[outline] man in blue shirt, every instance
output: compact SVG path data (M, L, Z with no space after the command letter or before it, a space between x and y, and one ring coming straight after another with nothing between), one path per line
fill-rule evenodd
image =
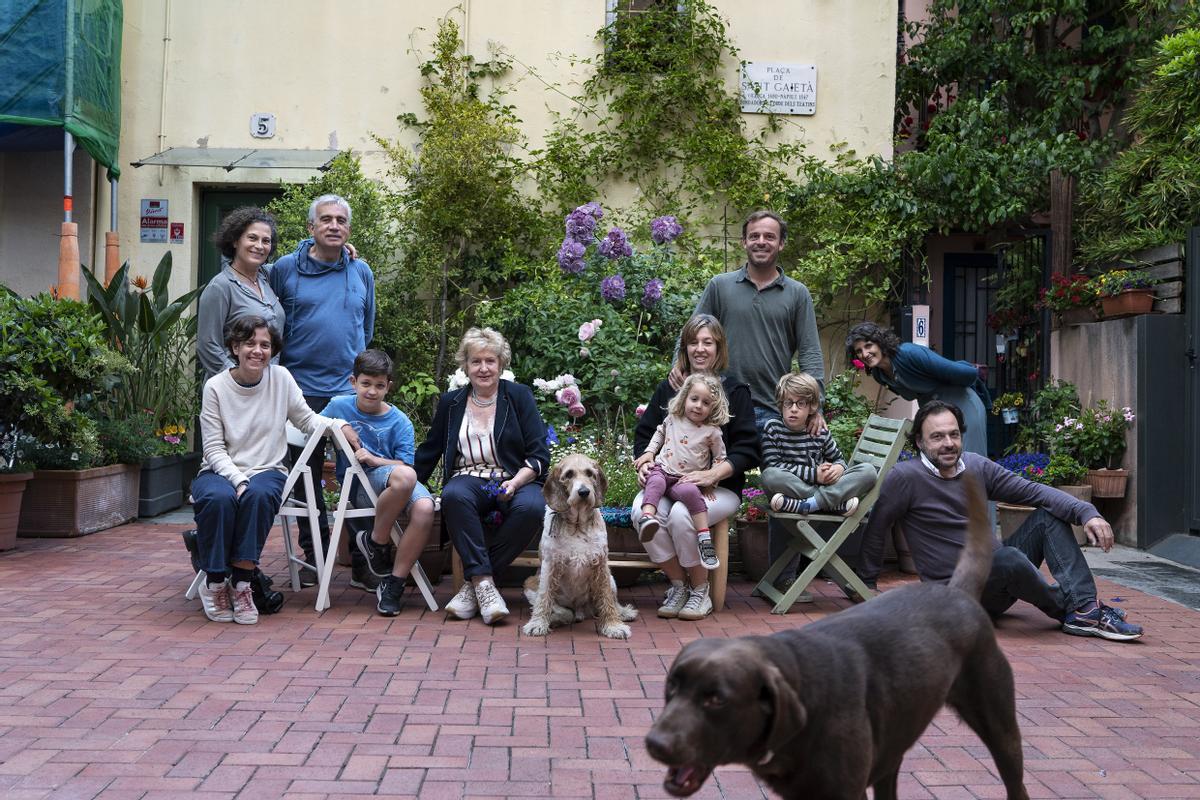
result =
M336 195L324 195L314 200L309 209L307 227L312 237L301 242L295 252L278 259L271 273L270 284L285 310L284 347L279 363L290 371L303 392L308 405L316 412L321 412L333 397L350 392L345 377L351 373L356 355L366 349L373 337L375 310L375 288L373 272L365 261L350 256L344 248L350 235L352 211L346 200ZM306 519L299 519L299 541L310 564L315 564L312 534ZM327 546L330 536L324 498L318 491L316 503L322 541ZM321 476L325 457L324 448L316 448L308 462L314 476ZM316 574L302 569L302 584L316 584ZM304 501L304 489L298 482L294 496ZM293 449L292 458L299 456L299 449ZM363 589L374 590L374 586L360 585ZM352 580L352 586L364 582Z

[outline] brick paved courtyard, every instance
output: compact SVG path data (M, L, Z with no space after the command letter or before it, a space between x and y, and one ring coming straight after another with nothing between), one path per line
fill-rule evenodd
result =
M373 597L348 587L346 570L336 575L331 609L318 617L312 609L315 589L291 595L282 613L250 626L211 624L183 594L190 576L176 525L133 524L75 540L21 540L16 550L0 554L0 798L329 798L368 795L429 798L502 797L659 798L664 770L648 758L640 742L660 703L664 674L680 645L694 637L767 633L809 621L847 605L831 586L818 586L818 602L784 618L772 616L744 582L732 584L727 611L697 624L655 618L659 585L621 591L642 612L628 643L600 639L589 622L533 640L520 635L518 621L491 629L478 622L450 622L412 601L391 621L373 614ZM1121 644L1064 636L1028 605L1002 622L998 634L1015 670L1031 797L1200 798L1200 613L1103 580L1101 597L1124 607L1149 630L1141 643ZM905 759L902 798L1002 798L987 751L966 727L944 712ZM696 797L769 797L745 769L722 767ZM267 573L282 576L282 549L276 531L268 545ZM515 616L527 618L527 606L514 589L504 591ZM442 603L452 594L448 577L436 589Z

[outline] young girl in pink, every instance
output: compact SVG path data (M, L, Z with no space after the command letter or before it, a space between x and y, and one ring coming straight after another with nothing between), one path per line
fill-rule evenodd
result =
M726 451L720 427L730 420L728 402L718 378L706 373L695 373L688 376L668 407L668 415L656 430L644 453L635 462L635 468L648 461L653 460L643 491L643 516L639 526L640 541L646 542L652 539L664 521L657 517L657 506L664 493L672 500L683 503L690 513L698 533L698 544L703 566L711 571L719 566L708 523L707 507L703 494L703 488L687 478L692 473L708 469L726 459Z

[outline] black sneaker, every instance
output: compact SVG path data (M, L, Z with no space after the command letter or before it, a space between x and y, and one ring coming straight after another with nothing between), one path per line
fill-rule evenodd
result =
M380 578L375 576L367 565L366 560L357 549L351 550L351 578L349 583L351 587L367 592L375 593L380 583Z
M398 615L403 605L403 594L406 587L406 578L387 575L380 580L376 590L377 602L377 610L380 615L390 617Z
M299 577L301 588L319 585L319 577L315 569L305 566L301 566L299 570ZM315 554L311 553L306 553L304 559L307 563L315 566L316 562Z
M386 544L378 544L372 539L371 530L361 530L355 537L357 548L364 558L367 567L377 578L382 578L391 574L394 558L390 542Z
M197 538L198 532L195 528L180 532L186 549L189 553L191 565L195 573L201 571Z
M250 581L255 607L263 614L273 614L280 611L284 603L284 595L280 592L272 589L272 579L264 574L260 569L256 568Z

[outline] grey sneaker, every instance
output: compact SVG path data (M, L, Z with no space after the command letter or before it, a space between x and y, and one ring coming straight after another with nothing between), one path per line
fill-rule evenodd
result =
M495 585L490 580L482 580L475 588L475 595L478 602L481 617L486 624L490 625L501 620L509 614L509 610Z
M709 584L706 583L700 587L689 590L686 602L678 613L677 619L692 621L700 620L712 613L713 607L709 594Z
M392 548L390 542L385 544L378 544L373 540L371 530L361 530L355 537L357 548L365 559L368 568L377 578L383 578L391 574L393 563Z
M638 523L639 539L643 544L652 540L660 529L661 525L660 519L653 515L644 515Z
M216 622L233 622L235 618L232 602L230 598L230 588L228 578L220 584L209 585L206 573L202 572L198 592L204 612L209 619Z
M681 584L671 584L667 591L662 604L658 609L657 615L661 618L671 619L676 618L683 607L688 597L688 591L685 585Z
M701 536L698 540L698 546L701 559L701 564L708 570L713 570L718 568L720 564L711 535Z
M241 581L231 590L233 609L233 621L239 624L249 625L256 624L259 618L259 613L254 603L251 582Z
M448 613L461 620L467 620L475 616L479 610L479 605L473 584L470 580L466 580L456 595L448 602L444 608Z

